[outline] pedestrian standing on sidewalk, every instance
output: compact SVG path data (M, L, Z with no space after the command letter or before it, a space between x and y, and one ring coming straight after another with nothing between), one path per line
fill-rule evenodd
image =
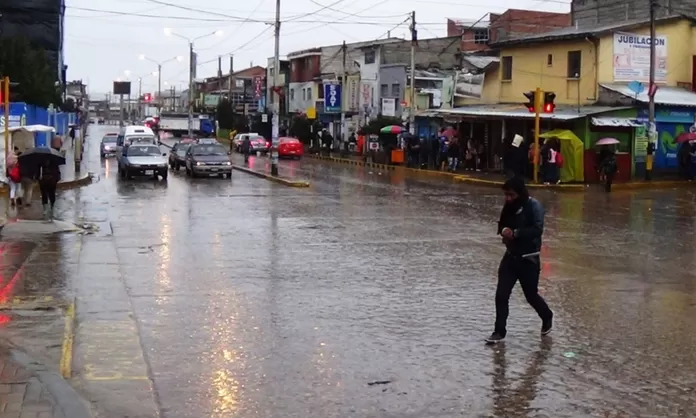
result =
M60 181L61 175L59 166L52 161L47 159L39 167L36 174L39 184L44 212L44 219L51 222L53 219L53 212L56 199L56 191L58 182Z
M241 149L244 156L244 163L248 165L249 158L251 151L251 140L249 135L245 135L241 145Z
M21 187L21 175L20 168L16 153L8 154L8 157L6 163L6 175L8 182L11 207L14 206L18 203L17 199L21 199L22 194Z
M500 263L498 271L498 279L495 297L496 315L494 331L486 341L493 344L503 341L506 336L506 325L509 312L509 299L515 283L519 280L521 286L527 302L535 309L542 321L541 334L546 335L551 331L552 327L553 314L545 301L538 293L538 286L540 274L540 253L544 224L544 210L540 203L529 195L526 185L521 177L517 176L506 181L503 187L505 198L505 204L502 210L498 227L498 231L506 247L506 251Z

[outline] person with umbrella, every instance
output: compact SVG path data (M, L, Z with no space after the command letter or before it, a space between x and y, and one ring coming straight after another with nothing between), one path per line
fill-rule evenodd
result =
M53 220L53 211L55 203L57 185L61 178L60 168L59 166L65 164L65 159L61 153L52 148L31 148L23 153L19 158L20 166L32 171L35 175L36 180L38 180L44 212L44 218L47 220Z

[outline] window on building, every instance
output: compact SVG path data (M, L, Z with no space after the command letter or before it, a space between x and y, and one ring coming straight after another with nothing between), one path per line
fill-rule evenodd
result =
M290 89L290 99L291 101L294 100L294 94L295 90L294 89Z
M502 58L502 80L504 81L508 81L512 80L512 69L513 57L511 56L505 56L503 57Z
M568 51L568 71L567 76L568 78L579 79L581 74L581 51Z
M365 63L366 64L374 64L376 60L376 54L374 50L368 50L370 51L366 51L364 55Z
M311 88L307 88L307 100L312 100L312 90Z
M381 84L380 89L380 95L381 97L385 97L389 96L389 85L387 84Z
M552 54L548 54L547 57L547 65L548 67L552 67L553 63L553 56Z
M324 88L323 84L319 84L318 87L318 99L324 99Z
M479 30L475 30L474 33L474 43L477 44L487 44L489 40L489 34L488 29L481 29Z
M306 99L306 89L303 88L302 91L302 100L305 101Z
M396 98L400 98L401 94L400 89L400 84L392 84L392 88L391 93L392 91L392 96Z

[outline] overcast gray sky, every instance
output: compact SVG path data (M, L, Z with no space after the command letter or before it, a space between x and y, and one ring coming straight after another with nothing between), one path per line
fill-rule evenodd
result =
M138 59L141 53L159 63L181 55L184 59L180 62L173 61L163 66L162 80L180 89L187 84L188 42L178 37L164 35L165 27L190 39L220 30L224 35L206 37L195 42L195 49L199 55L198 78L216 75L217 69L217 56L223 56L223 73L229 69L229 53L234 53L236 70L247 68L250 64L266 66L267 58L273 55L273 27L263 22L273 22L275 0L256 0L224 2L217 0L67 0L65 49L69 80L82 79L87 82L92 93L107 93L115 78L126 79L125 70L131 71L131 80L156 70L156 64ZM476 20L490 12L502 12L509 8L568 12L570 0L463 0L281 0L281 21L288 20L281 25L280 55L311 47L384 38L390 28L392 36L408 37L408 23L399 24L415 9L420 38L445 36L447 17ZM155 92L157 77L147 75L143 81L143 92Z

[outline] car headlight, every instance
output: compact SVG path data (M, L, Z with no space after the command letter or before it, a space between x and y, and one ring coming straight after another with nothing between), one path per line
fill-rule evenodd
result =
M135 168L139 168L141 166L137 164L131 164L131 167Z
M200 162L196 162L196 165L199 166L205 165L205 163Z
M226 162L225 164L229 166L230 164L231 166L231 162Z

